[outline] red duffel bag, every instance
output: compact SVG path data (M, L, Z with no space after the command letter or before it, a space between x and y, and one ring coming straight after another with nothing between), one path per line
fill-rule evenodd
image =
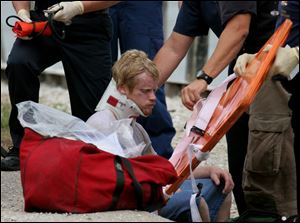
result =
M63 138L45 138L28 128L25 128L25 134L20 149L20 159L21 177L26 211L66 212L77 213L97 212L101 211L127 209L135 209L151 211L158 209L165 203L162 191L162 187L176 181L177 175L172 164L166 159L157 155L148 155L131 158L123 158L106 152L99 149L93 145L77 140L71 140Z

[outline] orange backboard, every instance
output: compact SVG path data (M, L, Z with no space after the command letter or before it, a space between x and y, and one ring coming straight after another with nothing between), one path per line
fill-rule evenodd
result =
M278 48L284 44L287 38L293 22L291 22L288 18L276 31L256 55L255 59L247 66L245 76L241 77L237 77L226 91L213 113L213 115L206 128L203 136L193 134L192 140L187 139L187 137L182 139L182 141L186 141L185 144L191 143L201 145L203 146L201 150L203 152L211 151L214 147L238 119L249 107L263 83L275 57ZM177 190L183 182L190 175L188 154L185 151L180 158L180 160L175 161L175 168L179 177L177 181L171 185L169 185L166 191L169 195ZM201 162L194 156L192 159L192 169L194 170ZM262 50L269 44L273 47L267 52Z

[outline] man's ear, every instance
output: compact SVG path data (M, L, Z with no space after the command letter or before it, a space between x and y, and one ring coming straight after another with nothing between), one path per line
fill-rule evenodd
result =
M121 94L126 95L127 95L127 87L126 89L125 85L121 85L117 87L117 89Z

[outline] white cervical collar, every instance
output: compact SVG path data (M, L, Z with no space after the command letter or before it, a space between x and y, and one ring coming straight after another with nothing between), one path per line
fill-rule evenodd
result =
M98 111L108 109L110 110L116 115L117 119L131 118L135 118L141 115L145 117L147 117L146 116L134 102L126 97L127 96L123 95L117 90L115 81L112 79L102 97L95 110Z

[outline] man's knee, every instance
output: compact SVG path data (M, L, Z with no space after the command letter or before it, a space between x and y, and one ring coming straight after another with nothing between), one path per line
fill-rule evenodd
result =
M23 57L21 54L15 53L11 53L8 58L7 62L7 66L12 67L27 66L31 64L32 63L31 60L30 56Z
M21 56L15 53L10 55L7 62L7 65L5 73L9 80L18 80L36 78L37 75L39 75L39 69L35 61L32 60L29 55L24 57Z

